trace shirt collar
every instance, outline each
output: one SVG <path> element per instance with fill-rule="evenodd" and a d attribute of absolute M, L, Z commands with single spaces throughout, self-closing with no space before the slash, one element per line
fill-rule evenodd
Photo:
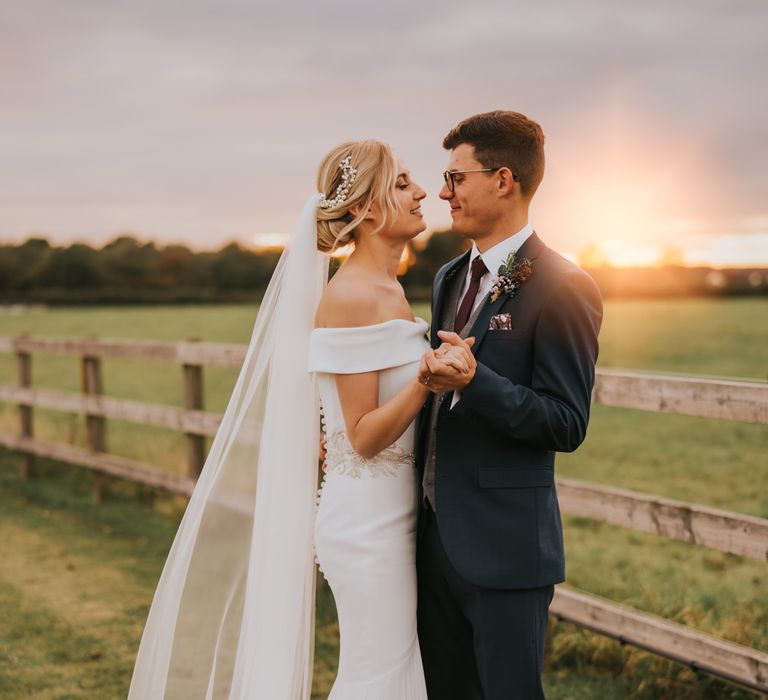
<path fill-rule="evenodd" d="M 499 268 L 504 262 L 509 254 L 518 250 L 533 232 L 532 224 L 528 224 L 516 233 L 501 241 L 483 253 L 482 257 L 487 269 L 495 276 Z M 473 242 L 469 261 L 471 270 L 471 264 L 480 253 L 475 243 Z"/>

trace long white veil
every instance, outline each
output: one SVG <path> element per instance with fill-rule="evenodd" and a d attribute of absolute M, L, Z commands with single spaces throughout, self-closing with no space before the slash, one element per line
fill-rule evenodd
<path fill-rule="evenodd" d="M 158 584 L 140 644 L 128 700 L 256 700 L 308 700 L 311 692 L 313 653 L 315 569 L 313 554 L 313 516 L 316 496 L 320 433 L 318 393 L 313 376 L 306 371 L 308 346 L 316 309 L 328 272 L 328 257 L 316 250 L 316 207 L 322 195 L 314 195 L 307 203 L 293 237 L 280 258 L 260 307 L 246 357 L 234 390 L 177 533 Z"/>

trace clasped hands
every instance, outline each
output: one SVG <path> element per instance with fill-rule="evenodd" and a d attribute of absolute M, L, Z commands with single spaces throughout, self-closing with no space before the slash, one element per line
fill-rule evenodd
<path fill-rule="evenodd" d="M 463 340 L 457 333 L 441 330 L 436 333 L 443 342 L 437 349 L 431 349 L 423 355 L 419 369 L 418 381 L 435 394 L 453 390 L 461 391 L 473 380 L 476 370 L 476 361 L 471 349 L 475 341 L 474 336 Z"/>

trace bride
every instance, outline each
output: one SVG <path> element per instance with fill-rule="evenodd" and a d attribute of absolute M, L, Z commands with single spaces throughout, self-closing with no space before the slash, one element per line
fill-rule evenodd
<path fill-rule="evenodd" d="M 430 392 L 418 379 L 422 357 L 429 349 L 426 320 L 414 318 L 395 275 L 406 243 L 426 228 L 419 206 L 426 195 L 385 144 L 372 140 L 345 143 L 332 150 L 319 166 L 318 193 L 309 199 L 294 235 L 280 259 L 262 303 L 240 375 L 165 564 L 145 626 L 131 682 L 128 700 L 180 699 L 305 700 L 311 695 L 316 560 L 334 593 L 339 618 L 340 652 L 338 675 L 329 697 L 333 700 L 427 700 L 416 628 L 415 534 L 419 492 L 413 463 L 414 421 Z M 469 371 L 469 351 L 452 347 L 439 361 L 459 371 Z M 329 254 L 350 243 L 354 251 L 327 283 Z M 327 439 L 326 470 L 321 490 L 316 491 L 320 438 Z"/>

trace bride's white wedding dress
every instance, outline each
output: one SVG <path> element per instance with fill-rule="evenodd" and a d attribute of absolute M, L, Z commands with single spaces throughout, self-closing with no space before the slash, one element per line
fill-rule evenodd
<path fill-rule="evenodd" d="M 261 304 L 240 374 L 166 561 L 148 614 L 131 681 L 128 700 L 310 700 L 312 684 L 315 582 L 313 547 L 334 593 L 339 614 L 341 648 L 339 670 L 330 700 L 427 700 L 416 626 L 415 538 L 418 490 L 413 463 L 414 425 L 410 426 L 395 444 L 369 461 L 356 455 L 347 441 L 333 374 L 380 371 L 379 402 L 386 402 L 416 375 L 421 356 L 428 347 L 426 322 L 397 319 L 360 328 L 313 329 L 316 310 L 328 277 L 328 256 L 317 251 L 317 205 L 325 196 L 318 193 L 308 199 L 294 235 L 281 256 Z M 320 439 L 318 393 L 325 410 L 328 470 L 317 509 L 313 514 Z"/>
<path fill-rule="evenodd" d="M 353 328 L 318 328 L 311 332 L 309 351 L 309 371 L 317 373 L 327 443 L 326 472 L 319 494 L 315 523 L 315 546 L 317 561 L 334 594 L 339 618 L 340 650 L 338 674 L 328 700 L 426 700 L 427 696 L 417 635 L 416 616 L 417 597 L 415 559 L 418 491 L 413 459 L 414 427 L 413 422 L 395 443 L 370 460 L 356 454 L 349 443 L 333 375 L 379 371 L 379 406 L 386 402 L 417 374 L 420 358 L 429 347 L 426 321 L 395 319 L 383 323 Z"/>

